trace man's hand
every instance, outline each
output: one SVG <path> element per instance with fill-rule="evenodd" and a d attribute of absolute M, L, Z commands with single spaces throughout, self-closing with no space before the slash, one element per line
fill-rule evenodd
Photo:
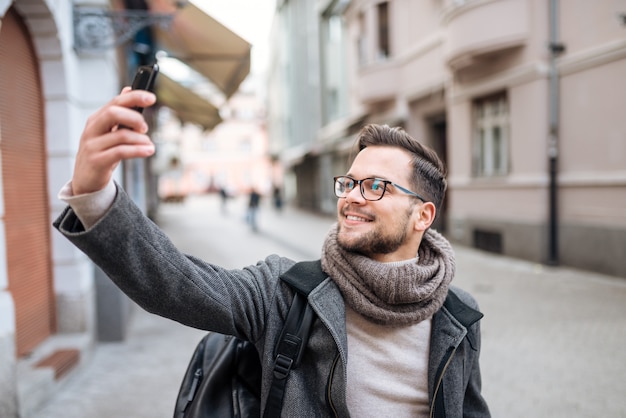
<path fill-rule="evenodd" d="M 154 145 L 147 135 L 148 127 L 141 113 L 130 108 L 134 106 L 145 108 L 154 104 L 156 100 L 155 95 L 149 92 L 140 90 L 132 90 L 126 86 L 121 94 L 115 97 L 107 104 L 89 117 L 81 137 L 72 180 L 72 190 L 74 195 L 84 194 L 101 190 L 108 184 L 115 169 L 122 159 L 145 158 L 151 156 L 155 151 Z M 123 125 L 129 129 L 119 129 L 118 125 Z"/>

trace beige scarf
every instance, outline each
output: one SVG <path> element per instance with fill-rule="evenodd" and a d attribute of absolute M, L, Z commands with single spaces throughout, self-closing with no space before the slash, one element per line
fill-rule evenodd
<path fill-rule="evenodd" d="M 360 254 L 346 251 L 337 244 L 337 225 L 335 224 L 329 232 L 323 245 L 321 259 L 323 269 L 337 284 L 347 304 L 357 312 L 374 322 L 382 325 L 397 326 L 415 324 L 430 317 L 441 308 L 447 295 L 449 285 L 455 273 L 455 261 L 453 249 L 448 241 L 436 231 L 429 229 L 424 235 L 415 260 L 403 263 L 380 263 Z"/>

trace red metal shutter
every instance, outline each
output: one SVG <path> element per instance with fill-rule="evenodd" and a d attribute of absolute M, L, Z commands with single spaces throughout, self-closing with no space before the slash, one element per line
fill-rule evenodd
<path fill-rule="evenodd" d="M 52 285 L 49 213 L 47 188 L 46 152 L 44 132 L 43 104 L 37 60 L 28 31 L 21 17 L 11 7 L 4 16 L 0 30 L 0 147 L 2 162 L 2 178 L 4 194 L 8 281 L 9 290 L 14 299 L 16 316 L 16 346 L 18 358 L 27 354 L 36 346 L 54 332 L 55 324 L 54 295 Z"/>

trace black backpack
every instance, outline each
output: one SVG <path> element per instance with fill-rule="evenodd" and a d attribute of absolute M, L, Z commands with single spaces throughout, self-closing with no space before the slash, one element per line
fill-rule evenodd
<path fill-rule="evenodd" d="M 252 343 L 227 335 L 210 332 L 198 344 L 189 364 L 178 393 L 174 418 L 243 417 L 260 417 L 261 391 L 261 366 L 258 352 Z M 322 271 L 320 260 L 297 263 L 280 277 L 295 290 L 294 298 L 275 348 L 275 358 L 272 383 L 268 398 L 264 417 L 271 418 L 280 416 L 285 386 L 289 372 L 298 365 L 308 341 L 309 332 L 315 316 L 307 301 L 308 294 L 327 277 Z"/>

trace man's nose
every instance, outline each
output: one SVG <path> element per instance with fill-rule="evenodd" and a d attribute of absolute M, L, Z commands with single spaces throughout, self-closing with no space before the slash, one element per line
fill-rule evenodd
<path fill-rule="evenodd" d="M 352 189 L 346 196 L 346 201 L 352 203 L 362 203 L 366 202 L 362 195 L 359 185 L 358 185 Z"/>

